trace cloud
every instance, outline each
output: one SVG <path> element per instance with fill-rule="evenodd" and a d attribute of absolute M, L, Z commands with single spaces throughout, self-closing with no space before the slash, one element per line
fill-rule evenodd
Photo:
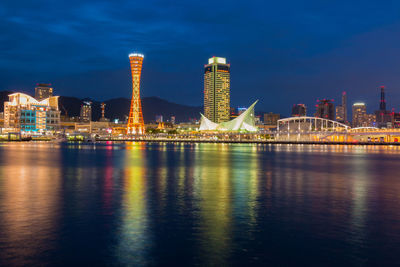
<path fill-rule="evenodd" d="M 225 56 L 232 65 L 232 105 L 245 105 L 250 94 L 261 100 L 258 107 L 266 111 L 273 111 L 288 114 L 293 103 L 299 101 L 313 105 L 317 96 L 339 97 L 342 88 L 349 88 L 349 98 L 353 89 L 357 95 L 365 93 L 367 100 L 373 103 L 375 95 L 373 91 L 378 81 L 384 81 L 394 87 L 398 85 L 394 64 L 393 55 L 397 54 L 396 47 L 399 24 L 397 11 L 400 4 L 394 1 L 341 2 L 309 1 L 187 1 L 58 1 L 1 1 L 0 9 L 0 69 L 5 70 L 0 75 L 0 88 L 32 85 L 32 91 L 36 79 L 45 79 L 53 83 L 60 94 L 106 98 L 111 92 L 124 95 L 130 81 L 128 54 L 132 51 L 142 51 L 145 55 L 143 83 L 144 95 L 158 95 L 173 101 L 190 103 L 198 105 L 202 103 L 202 67 L 209 57 L 214 55 Z M 369 96 L 359 88 L 367 86 L 371 89 Z M 400 96 L 394 95 L 394 101 L 400 101 Z"/>

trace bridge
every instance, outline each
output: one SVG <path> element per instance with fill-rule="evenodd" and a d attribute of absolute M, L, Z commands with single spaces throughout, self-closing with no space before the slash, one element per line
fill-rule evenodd
<path fill-rule="evenodd" d="M 381 142 L 393 143 L 400 142 L 400 129 L 384 129 L 372 127 L 362 127 L 352 128 L 345 124 L 332 120 L 321 118 L 303 116 L 305 117 L 292 117 L 278 120 L 277 125 L 276 140 L 278 141 L 309 142 L 307 141 L 316 142 L 376 142 L 383 143 Z"/>
<path fill-rule="evenodd" d="M 283 141 L 323 141 L 342 142 L 346 142 L 350 141 L 348 132 L 351 128 L 351 127 L 342 123 L 335 121 L 323 118 L 303 116 L 301 117 L 292 117 L 278 120 L 277 127 L 276 140 Z"/>

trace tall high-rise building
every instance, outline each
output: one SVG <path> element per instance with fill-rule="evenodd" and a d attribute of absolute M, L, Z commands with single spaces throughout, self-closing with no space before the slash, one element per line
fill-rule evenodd
<path fill-rule="evenodd" d="M 292 117 L 299 117 L 306 116 L 307 110 L 306 105 L 304 104 L 294 104 L 292 108 Z"/>
<path fill-rule="evenodd" d="M 343 92 L 342 95 L 342 101 L 341 105 L 336 106 L 336 113 L 335 120 L 339 122 L 347 124 L 348 123 L 347 116 L 347 97 L 346 92 Z"/>
<path fill-rule="evenodd" d="M 39 82 L 35 88 L 35 98 L 40 101 L 40 100 L 48 98 L 51 96 L 53 96 L 53 89 L 51 86 L 51 84 L 40 83 Z"/>
<path fill-rule="evenodd" d="M 352 127 L 363 127 L 368 126 L 366 121 L 367 119 L 366 109 L 366 105 L 363 103 L 354 103 L 352 107 Z"/>
<path fill-rule="evenodd" d="M 322 99 L 324 100 L 318 100 L 318 102 L 316 106 L 317 108 L 315 115 L 315 117 L 318 117 L 326 119 L 332 120 L 336 119 L 334 117 L 335 112 L 334 103 L 331 101 L 333 100 Z"/>
<path fill-rule="evenodd" d="M 386 87 L 382 86 L 380 87 L 381 91 L 380 107 L 381 112 L 382 111 L 386 111 L 386 104 L 385 95 L 384 88 Z"/>
<path fill-rule="evenodd" d="M 381 86 L 380 89 L 380 99 L 379 110 L 375 111 L 376 121 L 377 126 L 380 128 L 389 128 L 393 127 L 394 113 L 390 111 L 386 110 L 385 90 L 385 86 Z"/>
<path fill-rule="evenodd" d="M 82 105 L 81 104 L 80 115 L 80 121 L 85 122 L 90 122 L 92 119 L 92 108 L 91 106 L 92 102 L 88 101 L 84 101 Z"/>
<path fill-rule="evenodd" d="M 129 55 L 132 77 L 132 97 L 129 116 L 127 126 L 127 135 L 136 134 L 144 134 L 145 130 L 141 104 L 140 93 L 140 82 L 143 60 L 145 55 L 134 53 Z"/>
<path fill-rule="evenodd" d="M 348 122 L 348 117 L 347 113 L 348 115 L 347 108 L 347 96 L 346 92 L 342 92 L 342 106 L 341 104 L 343 111 L 343 122 L 346 123 Z"/>
<path fill-rule="evenodd" d="M 213 57 L 208 60 L 208 64 L 204 68 L 204 114 L 207 118 L 216 123 L 224 122 L 229 121 L 230 117 L 230 64 L 227 64 L 225 58 L 217 57 Z"/>

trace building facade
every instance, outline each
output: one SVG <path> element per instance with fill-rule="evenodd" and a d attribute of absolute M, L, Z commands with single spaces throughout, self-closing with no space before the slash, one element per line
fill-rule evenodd
<path fill-rule="evenodd" d="M 85 100 L 81 106 L 80 113 L 80 121 L 83 122 L 90 122 L 92 119 L 92 102 L 86 101 Z"/>
<path fill-rule="evenodd" d="M 307 109 L 305 104 L 294 104 L 292 108 L 292 114 L 291 112 L 292 117 L 299 117 L 306 116 L 307 112 Z"/>
<path fill-rule="evenodd" d="M 204 68 L 204 114 L 207 118 L 213 122 L 218 123 L 229 121 L 230 117 L 230 64 L 227 64 L 225 58 L 217 57 L 213 57 L 209 59 L 208 64 Z"/>
<path fill-rule="evenodd" d="M 30 96 L 23 93 L 15 93 L 9 95 L 9 101 L 4 102 L 4 127 L 16 129 L 22 132 L 38 132 L 53 131 L 59 129 L 60 121 L 60 112 L 58 108 L 58 96 L 51 96 L 40 101 Z"/>
<path fill-rule="evenodd" d="M 336 105 L 336 111 L 335 120 L 342 123 L 345 123 L 345 119 L 344 108 L 342 105 L 338 105 L 337 107 Z"/>
<path fill-rule="evenodd" d="M 363 103 L 354 103 L 352 107 L 352 127 L 366 127 L 367 125 L 366 118 L 367 120 L 366 105 Z"/>
<path fill-rule="evenodd" d="M 332 100 L 322 99 L 324 100 L 318 100 L 318 102 L 316 106 L 317 110 L 316 111 L 315 117 L 323 118 L 325 119 L 334 120 L 335 118 L 335 109 Z"/>
<path fill-rule="evenodd" d="M 53 96 L 53 89 L 51 86 L 51 84 L 38 83 L 36 87 L 35 88 L 35 98 L 40 101 L 41 100 L 48 98 L 52 96 Z"/>
<path fill-rule="evenodd" d="M 271 113 L 265 113 L 264 116 L 264 124 L 267 125 L 272 126 L 272 125 L 276 126 L 278 121 L 280 118 L 280 114 L 278 114 L 270 112 Z"/>

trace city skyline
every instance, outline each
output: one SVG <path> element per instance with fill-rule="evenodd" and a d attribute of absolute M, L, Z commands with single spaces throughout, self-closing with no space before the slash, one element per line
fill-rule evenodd
<path fill-rule="evenodd" d="M 146 71 L 143 75 L 143 96 L 158 96 L 167 100 L 197 106 L 202 98 L 202 66 L 205 59 L 215 55 L 228 58 L 232 66 L 232 90 L 231 100 L 232 106 L 244 106 L 248 103 L 242 101 L 249 92 L 260 99 L 257 109 L 289 115 L 291 110 L 286 107 L 298 102 L 313 106 L 317 98 L 338 99 L 339 92 L 346 91 L 349 95 L 348 103 L 365 102 L 372 113 L 375 109 L 376 87 L 383 85 L 387 86 L 388 108 L 399 110 L 400 94 L 396 91 L 400 84 L 396 70 L 398 59 L 396 43 L 399 20 L 395 11 L 398 4 L 384 4 L 373 1 L 363 5 L 347 4 L 345 9 L 339 4 L 325 4 L 312 1 L 301 3 L 291 2 L 287 5 L 278 3 L 236 4 L 217 3 L 213 12 L 209 12 L 207 2 L 183 4 L 181 9 L 174 5 L 161 4 L 155 13 L 149 3 L 139 6 L 135 3 L 99 3 L 90 1 L 71 6 L 58 3 L 51 7 L 38 0 L 35 5 L 27 3 L 19 5 L 18 12 L 7 12 L 15 7 L 13 3 L 0 3 L 0 11 L 5 15 L 0 19 L 5 26 L 4 33 L 0 40 L 2 46 L 0 90 L 29 91 L 31 85 L 40 82 L 51 82 L 61 95 L 96 98 L 100 101 L 116 96 L 126 96 L 130 86 L 130 79 L 125 75 L 129 68 L 126 64 L 126 55 L 133 50 L 142 51 L 146 57 Z M 128 16 L 135 10 L 144 16 Z M 225 14 L 229 19 L 222 21 L 218 14 Z M 262 12 L 268 4 L 268 16 Z M 47 10 L 45 18 L 38 15 Z"/>

